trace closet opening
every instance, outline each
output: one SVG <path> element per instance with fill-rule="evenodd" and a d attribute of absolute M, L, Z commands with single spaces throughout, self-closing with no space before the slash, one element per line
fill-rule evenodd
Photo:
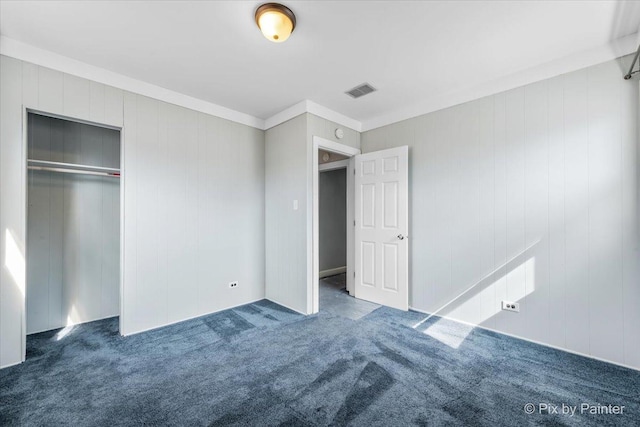
<path fill-rule="evenodd" d="M 59 341 L 72 334 L 75 325 L 110 318 L 118 324 L 121 307 L 121 129 L 27 111 L 26 141 L 27 145 L 27 179 L 26 308 L 24 332 L 27 336 L 44 332 L 53 339 Z"/>

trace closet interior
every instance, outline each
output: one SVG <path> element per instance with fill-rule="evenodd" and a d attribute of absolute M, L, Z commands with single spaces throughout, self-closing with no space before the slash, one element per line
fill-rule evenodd
<path fill-rule="evenodd" d="M 26 333 L 30 334 L 120 315 L 120 130 L 46 116 L 28 112 L 27 195 L 27 244 Z"/>

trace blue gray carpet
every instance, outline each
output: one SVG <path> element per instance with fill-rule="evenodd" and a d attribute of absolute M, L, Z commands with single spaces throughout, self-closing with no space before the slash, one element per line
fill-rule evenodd
<path fill-rule="evenodd" d="M 412 327 L 426 317 L 416 312 L 403 312 L 381 307 L 356 320 L 323 311 L 307 318 L 266 300 L 127 338 L 119 337 L 117 317 L 78 326 L 62 338 L 59 330 L 29 336 L 26 363 L 0 371 L 0 425 L 128 426 L 132 425 L 211 426 L 313 426 L 336 425 L 373 426 L 417 425 L 638 425 L 640 418 L 640 373 L 478 329 L 470 330 L 459 324 L 434 317 L 416 328 Z M 573 416 L 561 414 L 563 405 L 624 405 L 623 414 L 613 415 L 580 413 L 580 406 Z M 558 406 L 558 414 L 538 412 L 528 416 L 523 409 L 527 403 L 548 403 Z"/>

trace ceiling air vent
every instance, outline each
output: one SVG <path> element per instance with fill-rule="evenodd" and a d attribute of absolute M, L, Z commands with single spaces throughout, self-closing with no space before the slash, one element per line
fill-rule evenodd
<path fill-rule="evenodd" d="M 353 98 L 358 98 L 373 92 L 377 90 L 376 89 L 367 83 L 365 83 L 345 92 L 347 94 Z"/>

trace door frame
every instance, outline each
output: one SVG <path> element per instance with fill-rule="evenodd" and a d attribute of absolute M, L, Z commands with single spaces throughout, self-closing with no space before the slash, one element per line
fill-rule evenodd
<path fill-rule="evenodd" d="M 119 332 L 122 336 L 124 319 L 124 232 L 125 212 L 124 208 L 125 194 L 125 132 L 124 125 L 109 123 L 97 122 L 48 111 L 22 104 L 22 135 L 21 148 L 22 166 L 21 170 L 22 176 L 22 182 L 21 197 L 24 203 L 22 222 L 24 233 L 24 279 L 22 291 L 21 310 L 21 335 L 22 339 L 21 352 L 21 361 L 26 362 L 26 339 L 27 335 L 26 318 L 26 300 L 28 277 L 28 269 L 26 264 L 28 247 L 28 163 L 28 142 L 29 134 L 28 117 L 30 113 L 63 120 L 120 131 L 120 137 L 119 141 L 120 145 L 120 202 L 119 259 L 120 263 L 119 268 Z"/>
<path fill-rule="evenodd" d="M 336 142 L 315 135 L 311 138 L 313 143 L 311 160 L 312 186 L 311 209 L 309 210 L 308 233 L 311 237 L 310 263 L 311 271 L 308 271 L 307 296 L 307 313 L 312 314 L 319 312 L 319 168 L 319 154 L 320 149 L 349 157 L 349 165 L 347 169 L 347 288 L 353 296 L 354 242 L 354 228 L 348 224 L 353 223 L 354 215 L 354 191 L 353 156 L 361 154 L 361 150 L 347 145 Z"/>

